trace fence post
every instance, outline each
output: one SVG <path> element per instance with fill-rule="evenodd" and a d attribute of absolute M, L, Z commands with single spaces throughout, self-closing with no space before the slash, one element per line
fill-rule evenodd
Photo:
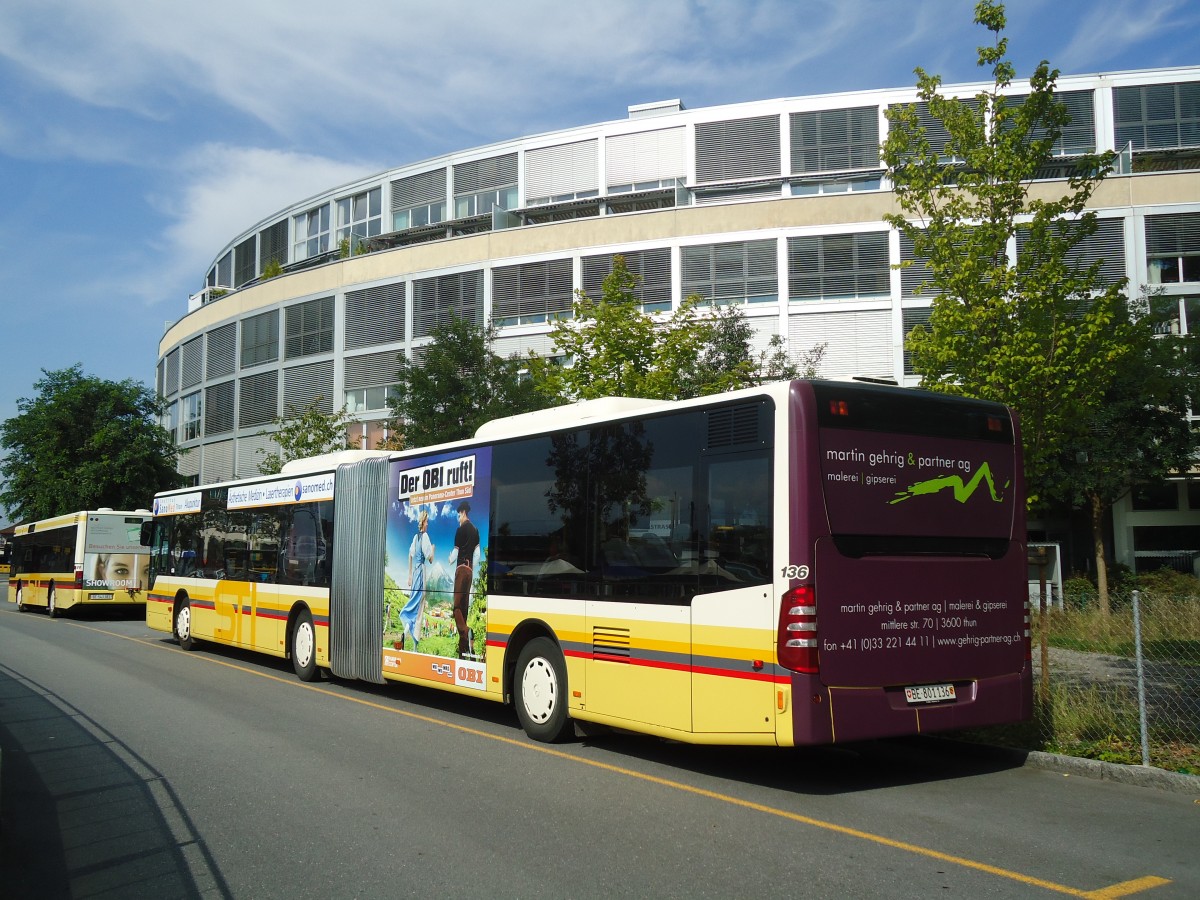
<path fill-rule="evenodd" d="M 1133 618 L 1137 684 L 1142 765 L 1149 766 L 1150 762 L 1145 691 L 1145 683 L 1140 616 L 1140 591 L 1135 589 L 1132 593 L 1132 612 Z"/>

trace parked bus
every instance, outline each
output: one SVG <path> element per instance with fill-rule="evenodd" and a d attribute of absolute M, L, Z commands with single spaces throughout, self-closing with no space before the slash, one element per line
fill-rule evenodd
<path fill-rule="evenodd" d="M 142 524 L 151 520 L 150 510 L 122 511 L 103 508 L 95 511 L 83 511 L 16 526 L 11 539 L 12 550 L 8 597 L 22 611 L 32 607 L 45 607 L 51 618 L 79 605 L 145 604 L 148 584 L 148 554 L 140 542 Z"/>
<path fill-rule="evenodd" d="M 174 635 L 185 650 L 201 639 L 289 658 L 305 681 L 326 669 L 341 678 L 426 685 L 512 704 L 527 734 L 544 742 L 562 738 L 574 718 L 693 743 L 791 745 L 839 742 L 1019 721 L 1031 715 L 1031 689 L 1022 474 L 1016 421 L 1004 406 L 913 390 L 851 382 L 793 381 L 696 400 L 670 402 L 609 398 L 493 421 L 470 440 L 412 452 L 356 451 L 289 463 L 280 475 L 164 492 L 155 499 L 148 625 Z"/>

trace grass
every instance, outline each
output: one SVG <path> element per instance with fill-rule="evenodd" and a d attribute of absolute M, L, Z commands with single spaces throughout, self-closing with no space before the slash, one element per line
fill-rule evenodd
<path fill-rule="evenodd" d="M 970 738 L 997 744 L 1124 764 L 1141 765 L 1142 758 L 1138 702 L 1135 684 L 1122 680 L 1090 680 L 1065 668 L 1051 667 L 1048 697 L 1042 697 L 1040 686 L 1035 684 L 1034 715 L 1031 722 L 971 733 Z M 1048 612 L 1044 620 L 1036 613 L 1032 617 L 1035 660 L 1043 634 L 1051 647 L 1135 659 L 1132 605 L 1127 594 L 1114 596 L 1110 615 L 1103 616 L 1094 603 Z M 1200 592 L 1173 593 L 1147 590 L 1140 597 L 1143 658 L 1148 662 L 1200 668 Z M 1175 695 L 1168 709 L 1150 715 L 1147 723 L 1150 764 L 1165 770 L 1200 776 L 1200 715 L 1187 713 L 1189 708 L 1200 710 L 1200 696 Z M 1200 686 L 1199 670 L 1189 681 Z"/>

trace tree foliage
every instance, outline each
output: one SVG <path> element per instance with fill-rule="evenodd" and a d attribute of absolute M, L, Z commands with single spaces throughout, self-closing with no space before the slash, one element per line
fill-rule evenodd
<path fill-rule="evenodd" d="M 777 336 L 767 351 L 755 356 L 750 345 L 752 330 L 738 306 L 726 306 L 710 312 L 699 297 L 689 297 L 667 317 L 657 317 L 644 313 L 635 292 L 639 277 L 629 271 L 622 255 L 615 255 L 612 272 L 604 279 L 600 298 L 592 298 L 580 289 L 573 305 L 571 318 L 558 321 L 550 333 L 555 346 L 570 361 L 567 366 L 541 357 L 529 360 L 537 389 L 552 402 L 564 403 L 610 396 L 626 396 L 653 399 L 679 399 L 708 395 L 800 374 L 802 369 L 791 361 Z M 810 375 L 819 365 L 824 346 L 811 350 L 801 365 Z"/>
<path fill-rule="evenodd" d="M 977 4 L 975 20 L 995 35 L 995 44 L 978 48 L 978 64 L 992 67 L 992 87 L 966 100 L 942 96 L 940 79 L 917 68 L 919 96 L 950 136 L 942 149 L 931 143 L 912 107 L 888 113 L 892 125 L 882 153 L 904 214 L 885 217 L 912 241 L 915 257 L 926 259 L 933 297 L 929 329 L 916 329 L 908 338 L 914 367 L 929 389 L 1003 401 L 1021 412 L 1028 481 L 1035 499 L 1047 494 L 1047 477 L 1087 416 L 1102 403 L 1107 384 L 1128 353 L 1133 323 L 1125 313 L 1123 285 L 1103 283 L 1099 262 L 1075 262 L 1072 251 L 1097 229 L 1096 215 L 1085 208 L 1089 198 L 1111 167 L 1112 153 L 1083 159 L 1067 183 L 1034 183 L 1069 117 L 1053 96 L 1058 72 L 1042 61 L 1030 78 L 1030 93 L 1019 104 L 1001 95 L 1016 74 L 1008 59 L 1003 6 L 986 0 Z M 1020 232 L 1023 247 L 1014 265 L 1008 262 L 1009 241 Z"/>
<path fill-rule="evenodd" d="M 325 399 L 320 396 L 298 411 L 289 407 L 289 415 L 278 417 L 272 423 L 278 429 L 274 432 L 262 432 L 261 435 L 270 435 L 279 446 L 280 450 L 270 452 L 259 450 L 263 457 L 258 470 L 263 474 L 275 474 L 281 471 L 284 464 L 290 461 L 347 449 L 347 427 L 354 420 L 344 408 L 336 413 L 326 413 L 320 408 Z"/>
<path fill-rule="evenodd" d="M 1151 318 L 1129 304 L 1124 283 L 1106 283 L 1100 259 L 1084 260 L 1079 246 L 1098 229 L 1096 214 L 1086 208 L 1089 198 L 1111 169 L 1113 153 L 1093 154 L 1078 159 L 1067 182 L 1037 182 L 1070 115 L 1054 96 L 1058 72 L 1042 60 L 1031 76 L 1029 93 L 1021 100 L 1004 97 L 1016 74 L 1007 54 L 1004 5 L 984 0 L 975 6 L 975 21 L 994 35 L 992 44 L 978 48 L 978 65 L 990 67 L 994 84 L 969 99 L 946 98 L 939 78 L 917 69 L 919 97 L 949 137 L 942 148 L 930 140 L 913 107 L 888 112 L 891 128 L 882 153 L 903 214 L 884 217 L 912 241 L 914 257 L 926 261 L 932 297 L 930 327 L 915 329 L 907 338 L 915 370 L 930 389 L 1005 402 L 1020 413 L 1026 474 L 1031 506 L 1042 508 L 1055 501 L 1084 503 L 1092 510 L 1101 603 L 1108 599 L 1101 524 L 1111 504 L 1139 478 L 1158 477 L 1186 463 L 1191 444 L 1185 419 L 1193 353 L 1181 342 L 1156 340 Z M 1021 247 L 1014 262 L 1008 258 L 1012 240 Z"/>
<path fill-rule="evenodd" d="M 546 404 L 523 374 L 526 363 L 517 356 L 502 358 L 492 350 L 497 332 L 494 326 L 480 327 L 460 317 L 435 327 L 419 366 L 401 357 L 395 396 L 390 402 L 404 446 L 417 447 L 471 437 L 480 425 L 492 419 L 538 409 Z"/>
<path fill-rule="evenodd" d="M 176 487 L 181 481 L 176 471 L 177 451 L 168 432 L 157 423 L 162 407 L 153 392 L 134 379 L 116 382 L 85 375 L 78 364 L 59 371 L 42 370 L 44 376 L 34 383 L 37 396 L 18 400 L 18 415 L 0 424 L 0 446 L 8 452 L 0 464 L 4 483 L 0 501 L 15 521 L 31 521 L 80 510 L 107 507 L 126 509 L 148 507 L 156 491 Z"/>

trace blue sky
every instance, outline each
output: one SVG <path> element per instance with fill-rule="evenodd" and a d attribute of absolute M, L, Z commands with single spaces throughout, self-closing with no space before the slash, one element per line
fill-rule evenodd
<path fill-rule="evenodd" d="M 391 167 L 503 139 L 625 117 L 628 105 L 678 97 L 690 108 L 759 99 L 913 85 L 915 65 L 955 83 L 987 78 L 975 65 L 975 49 L 986 33 L 971 23 L 973 0 L 457 0 L 384 2 L 100 0 L 0 0 L 0 258 L 1 420 L 17 414 L 17 398 L 32 398 L 41 372 L 79 364 L 88 375 L 153 383 L 158 341 L 166 323 L 180 318 L 218 251 L 238 233 L 294 201 Z M 1008 6 L 1010 54 L 1021 77 L 1044 57 L 1065 74 L 1200 64 L 1200 0 L 1011 0 Z"/>

